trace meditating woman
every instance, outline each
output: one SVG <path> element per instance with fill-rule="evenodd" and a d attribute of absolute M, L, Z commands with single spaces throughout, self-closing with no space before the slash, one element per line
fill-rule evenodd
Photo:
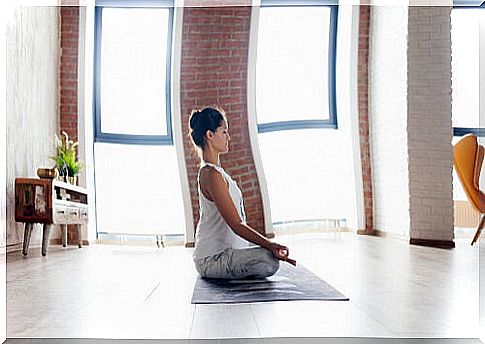
<path fill-rule="evenodd" d="M 236 279 L 251 277 L 264 278 L 275 274 L 279 268 L 279 259 L 296 265 L 296 261 L 288 258 L 289 251 L 287 247 L 271 241 L 246 224 L 246 218 L 243 203 L 242 193 L 236 183 L 224 170 L 220 164 L 219 155 L 228 152 L 230 137 L 228 130 L 228 123 L 224 111 L 220 108 L 193 109 L 189 120 L 190 136 L 200 155 L 201 161 L 198 177 L 198 188 L 200 212 L 200 218 L 196 229 L 195 248 L 193 256 L 195 267 L 202 277 L 209 278 Z"/>

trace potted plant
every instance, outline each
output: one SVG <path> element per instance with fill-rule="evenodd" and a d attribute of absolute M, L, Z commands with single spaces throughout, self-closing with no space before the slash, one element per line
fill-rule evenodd
<path fill-rule="evenodd" d="M 62 130 L 62 135 L 60 139 L 58 135 L 55 135 L 56 156 L 50 158 L 55 162 L 60 178 L 64 181 L 74 184 L 78 183 L 77 182 L 77 177 L 83 168 L 83 164 L 77 158 L 76 150 L 76 146 L 78 146 L 78 142 L 74 142 L 70 140 L 66 132 Z"/>

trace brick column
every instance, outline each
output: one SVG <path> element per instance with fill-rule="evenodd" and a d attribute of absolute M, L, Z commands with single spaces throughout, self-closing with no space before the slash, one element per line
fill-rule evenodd
<path fill-rule="evenodd" d="M 265 233 L 261 193 L 250 145 L 247 117 L 247 65 L 251 10 L 251 6 L 225 7 L 185 7 L 182 40 L 181 81 L 181 102 L 182 128 L 184 135 L 184 146 L 195 227 L 199 219 L 198 205 L 197 182 L 196 177 L 198 172 L 199 160 L 192 148 L 188 132 L 188 121 L 191 109 L 195 106 L 204 106 L 218 104 L 224 107 L 227 113 L 231 138 L 229 153 L 220 157 L 222 165 L 238 184 L 243 193 L 248 223 L 261 233 Z M 201 6 L 201 1 L 186 3 L 186 6 Z"/>
<path fill-rule="evenodd" d="M 415 244 L 444 247 L 454 247 L 452 176 L 453 157 L 452 148 L 451 47 L 451 7 L 410 7 L 408 18 L 408 121 L 407 131 L 409 164 L 410 239 L 410 243 Z"/>
<path fill-rule="evenodd" d="M 357 234 L 374 234 L 373 202 L 372 177 L 369 136 L 369 123 L 368 78 L 369 39 L 370 13 L 370 6 L 366 5 L 361 5 L 359 9 L 359 30 L 358 53 L 358 100 L 359 122 L 359 130 L 362 174 L 364 197 L 365 219 L 365 228 L 358 230 Z"/>
<path fill-rule="evenodd" d="M 60 59 L 60 129 L 66 131 L 70 138 L 77 140 L 78 135 L 77 131 L 78 115 L 77 103 L 78 83 L 78 54 L 79 32 L 79 7 L 75 6 L 62 6 L 60 9 L 60 44 L 61 48 Z"/>
<path fill-rule="evenodd" d="M 61 6 L 59 10 L 60 18 L 60 64 L 59 83 L 60 87 L 59 104 L 59 116 L 60 130 L 66 132 L 71 140 L 78 141 L 78 135 L 78 60 L 79 26 L 79 7 L 75 6 L 77 1 L 70 1 L 68 6 Z M 68 225 L 68 243 L 77 243 L 77 233 L 74 225 Z"/>

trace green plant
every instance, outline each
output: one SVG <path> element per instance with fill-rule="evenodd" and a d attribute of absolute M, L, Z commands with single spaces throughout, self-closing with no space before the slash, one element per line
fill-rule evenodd
<path fill-rule="evenodd" d="M 56 133 L 55 138 L 56 155 L 51 158 L 55 163 L 60 175 L 63 176 L 74 176 L 78 175 L 84 166 L 76 157 L 76 146 L 78 146 L 78 142 L 74 142 L 70 140 L 66 132 L 62 130 L 62 135 L 61 139 Z"/>

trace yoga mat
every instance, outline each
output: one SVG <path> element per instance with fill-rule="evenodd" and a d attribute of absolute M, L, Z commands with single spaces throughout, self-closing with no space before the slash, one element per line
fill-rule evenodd
<path fill-rule="evenodd" d="M 240 303 L 303 300 L 325 300 L 346 301 L 350 300 L 333 287 L 299 264 L 295 267 L 281 261 L 280 268 L 276 274 L 264 279 L 247 279 L 237 280 L 205 279 L 198 276 L 196 281 L 192 298 L 192 304 L 217 304 Z"/>

